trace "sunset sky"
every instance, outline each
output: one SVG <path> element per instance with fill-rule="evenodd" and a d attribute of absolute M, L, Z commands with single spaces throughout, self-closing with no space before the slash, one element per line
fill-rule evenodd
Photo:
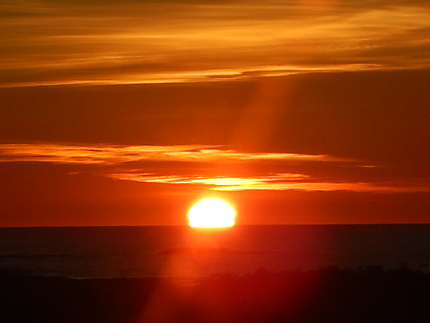
<path fill-rule="evenodd" d="M 0 213 L 0 226 L 169 225 L 185 224 L 187 209 L 201 197 L 223 196 L 236 207 L 238 224 L 430 223 L 430 3 L 424 0 L 367 0 L 361 1 L 327 0 L 262 1 L 252 0 L 166 1 L 7 0 L 0 3 Z"/>

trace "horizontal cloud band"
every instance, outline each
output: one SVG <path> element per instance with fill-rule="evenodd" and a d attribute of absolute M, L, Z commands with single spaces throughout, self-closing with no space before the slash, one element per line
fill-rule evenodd
<path fill-rule="evenodd" d="M 223 149 L 218 146 L 186 145 L 167 145 L 153 146 L 149 145 L 135 146 L 111 146 L 107 145 L 103 146 L 85 146 L 58 144 L 0 144 L 0 162 L 23 161 L 28 161 L 70 164 L 115 164 L 145 160 L 164 161 L 174 161 L 193 162 L 202 161 L 255 160 L 298 160 L 321 161 L 342 161 L 344 160 L 324 155 L 314 155 L 291 153 L 261 153 L 243 152 L 227 149 Z"/>
<path fill-rule="evenodd" d="M 74 165 L 100 165 L 115 166 L 114 170 L 95 171 L 112 179 L 148 183 L 205 186 L 218 191 L 269 190 L 333 191 L 378 192 L 430 192 L 430 186 L 398 185 L 391 183 L 339 180 L 318 177 L 307 174 L 310 170 L 303 173 L 294 173 L 284 172 L 259 175 L 251 174 L 239 176 L 230 174 L 209 176 L 201 174 L 201 170 L 196 167 L 191 175 L 182 174 L 178 169 L 172 166 L 171 162 L 187 162 L 198 163 L 209 166 L 235 162 L 247 169 L 248 164 L 266 161 L 274 163 L 284 169 L 288 169 L 289 165 L 296 165 L 323 163 L 343 167 L 347 164 L 353 167 L 370 168 L 374 166 L 359 164 L 355 161 L 324 155 L 317 155 L 273 152 L 269 153 L 255 152 L 242 152 L 217 146 L 189 145 L 152 145 L 131 146 L 109 145 L 80 145 L 26 143 L 28 144 L 0 144 L 0 162 L 37 162 Z M 157 172 L 148 172 L 143 165 L 136 166 L 136 162 L 146 162 L 169 162 L 165 164 L 160 163 L 157 167 Z M 127 164 L 134 161 L 133 167 Z M 220 173 L 229 173 L 228 169 Z"/>
<path fill-rule="evenodd" d="M 417 55 L 428 51 L 429 44 L 430 8 L 426 1 L 390 1 L 386 0 L 354 2 L 346 1 L 243 1 L 221 1 L 198 3 L 191 1 L 122 1 L 120 5 L 110 1 L 95 2 L 53 1 L 17 1 L 0 2 L 2 37 L 0 63 L 0 87 L 9 87 L 72 84 L 136 84 L 202 82 L 285 75 L 295 73 L 366 70 L 402 68 L 409 69 L 428 67 L 430 63 L 429 55 Z"/>
<path fill-rule="evenodd" d="M 269 190 L 278 191 L 288 190 L 305 191 L 344 191 L 385 193 L 416 192 L 430 192 L 430 187 L 410 187 L 388 186 L 375 185 L 371 183 L 359 182 L 309 182 L 311 176 L 303 174 L 295 174 L 283 173 L 274 175 L 254 177 L 224 177 L 220 176 L 216 177 L 194 176 L 172 175 L 159 175 L 147 173 L 116 173 L 107 175 L 114 179 L 146 183 L 175 184 L 188 184 L 209 186 L 212 190 L 219 191 Z"/>

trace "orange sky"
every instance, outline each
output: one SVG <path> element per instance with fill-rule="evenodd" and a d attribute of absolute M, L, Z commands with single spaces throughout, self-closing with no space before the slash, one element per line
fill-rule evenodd
<path fill-rule="evenodd" d="M 361 1 L 357 3 L 342 1 L 123 1 L 119 7 L 116 1 L 18 1 L 0 4 L 0 192 L 0 226 L 135 225 L 184 224 L 187 210 L 198 198 L 209 195 L 223 196 L 238 208 L 238 224 L 311 223 L 430 223 L 430 90 L 430 6 L 424 1 Z"/>

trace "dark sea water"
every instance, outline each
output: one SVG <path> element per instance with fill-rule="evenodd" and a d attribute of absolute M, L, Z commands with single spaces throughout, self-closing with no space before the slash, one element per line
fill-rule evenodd
<path fill-rule="evenodd" d="M 272 226 L 239 226 L 229 229 L 198 230 L 185 227 L 171 226 L 121 227 L 28 228 L 0 228 L 0 270 L 11 272 L 22 272 L 34 275 L 80 278 L 147 277 L 203 277 L 218 274 L 229 274 L 240 275 L 255 272 L 262 269 L 272 272 L 278 272 L 290 270 L 314 270 L 334 266 L 341 268 L 354 268 L 373 266 L 379 266 L 388 269 L 405 266 L 425 272 L 430 272 L 430 225 L 414 225 L 294 225 Z"/>

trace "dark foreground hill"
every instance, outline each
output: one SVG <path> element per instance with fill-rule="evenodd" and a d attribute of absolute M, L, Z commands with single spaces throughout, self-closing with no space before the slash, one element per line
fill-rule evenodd
<path fill-rule="evenodd" d="M 430 322 L 430 275 L 406 269 L 386 270 L 376 267 L 357 270 L 324 269 L 320 271 L 271 273 L 262 270 L 251 275 L 237 277 L 228 275 L 210 277 L 199 280 L 146 278 L 136 279 L 86 279 L 82 280 L 47 277 L 34 277 L 21 274 L 0 273 L 0 322 L 9 323 L 19 322 L 110 323 L 169 322 L 265 322 L 317 323 L 393 322 Z"/>

